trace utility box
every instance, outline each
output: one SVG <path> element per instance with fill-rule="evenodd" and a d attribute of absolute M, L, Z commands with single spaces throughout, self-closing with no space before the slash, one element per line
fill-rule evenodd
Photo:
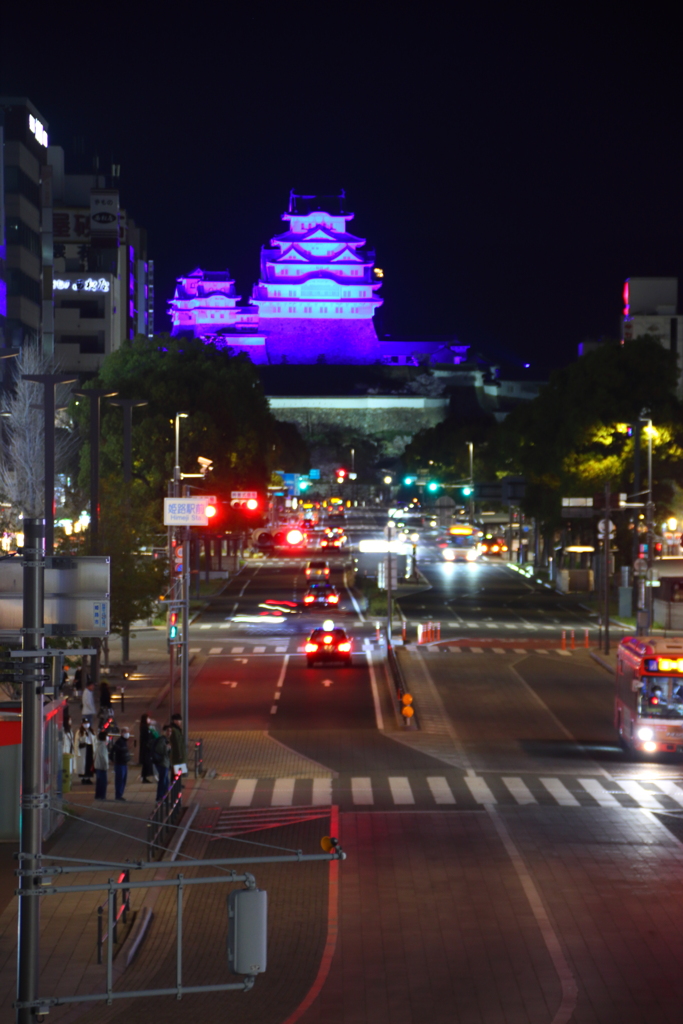
<path fill-rule="evenodd" d="M 259 889 L 242 889 L 231 892 L 227 898 L 229 922 L 228 941 L 228 959 L 231 970 L 234 974 L 253 975 L 265 972 L 267 963 L 267 892 Z"/>
<path fill-rule="evenodd" d="M 618 589 L 618 613 L 620 618 L 627 618 L 633 616 L 633 589 L 629 586 L 620 586 Z"/>

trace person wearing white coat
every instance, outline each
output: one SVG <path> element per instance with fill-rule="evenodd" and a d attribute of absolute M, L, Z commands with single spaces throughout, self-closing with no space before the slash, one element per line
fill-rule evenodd
<path fill-rule="evenodd" d="M 83 784 L 92 784 L 92 776 L 94 772 L 94 738 L 89 721 L 83 721 L 76 735 L 77 763 L 77 770 Z"/>

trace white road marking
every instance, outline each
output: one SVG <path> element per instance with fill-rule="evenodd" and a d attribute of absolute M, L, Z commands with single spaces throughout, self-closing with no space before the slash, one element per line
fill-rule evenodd
<path fill-rule="evenodd" d="M 535 804 L 538 802 L 522 779 L 518 777 L 503 777 L 502 781 L 510 792 L 518 804 L 522 805 Z"/>
<path fill-rule="evenodd" d="M 314 806 L 323 805 L 331 805 L 332 801 L 332 780 L 323 778 L 313 778 L 312 797 L 312 802 Z"/>
<path fill-rule="evenodd" d="M 209 651 L 210 656 L 211 655 L 216 655 L 221 653 L 222 651 L 222 647 L 212 647 Z"/>
<path fill-rule="evenodd" d="M 351 779 L 352 798 L 354 805 L 374 805 L 374 800 L 371 781 L 370 777 L 356 777 Z"/>
<path fill-rule="evenodd" d="M 295 782 L 296 780 L 292 778 L 280 778 L 275 781 L 271 802 L 271 806 L 291 806 L 293 799 Z"/>
<path fill-rule="evenodd" d="M 287 646 L 276 646 L 275 649 L 275 653 L 286 653 L 287 651 Z"/>
<path fill-rule="evenodd" d="M 525 654 L 528 652 L 524 649 L 519 649 L 515 648 L 517 649 L 513 649 L 513 653 L 518 654 Z"/>
<path fill-rule="evenodd" d="M 579 802 L 564 785 L 559 779 L 549 778 L 541 778 L 540 780 L 543 785 L 558 803 L 562 806 L 580 806 Z"/>
<path fill-rule="evenodd" d="M 289 655 L 286 655 L 283 660 L 283 663 L 278 680 L 276 685 L 277 689 L 281 689 L 284 683 L 285 678 L 289 660 Z"/>
<path fill-rule="evenodd" d="M 257 784 L 257 779 L 238 779 L 230 801 L 230 807 L 246 807 L 251 805 Z"/>
<path fill-rule="evenodd" d="M 627 792 L 641 807 L 656 810 L 662 810 L 662 805 L 657 799 L 655 794 L 645 789 L 637 781 L 631 780 L 620 779 L 618 781 L 619 786 Z"/>
<path fill-rule="evenodd" d="M 683 806 L 683 791 L 676 783 L 671 780 L 659 780 L 654 784 L 667 795 L 681 806 Z"/>
<path fill-rule="evenodd" d="M 413 805 L 415 801 L 409 781 L 407 777 L 389 777 L 388 781 L 394 803 L 398 805 Z"/>
<path fill-rule="evenodd" d="M 597 779 L 592 778 L 588 779 L 577 779 L 580 784 L 598 803 L 601 807 L 620 807 L 622 806 L 616 798 L 604 788 Z"/>
<path fill-rule="evenodd" d="M 277 705 L 273 705 L 270 710 L 271 715 L 272 714 L 276 714 L 277 712 Z"/>
<path fill-rule="evenodd" d="M 203 624 L 198 627 L 202 630 L 210 629 L 212 625 L 208 624 Z"/>
<path fill-rule="evenodd" d="M 484 653 L 482 648 L 476 647 L 472 647 L 469 649 L 471 653 L 479 654 L 483 654 Z"/>
<path fill-rule="evenodd" d="M 571 656 L 571 651 L 566 650 L 562 649 L 558 649 L 557 651 L 558 655 L 563 656 Z"/>
<path fill-rule="evenodd" d="M 332 685 L 333 685 L 333 680 L 331 679 L 324 679 L 326 680 L 322 680 L 322 685 L 328 688 Z"/>
<path fill-rule="evenodd" d="M 265 652 L 267 647 L 263 646 L 255 646 L 253 649 L 253 653 L 256 654 L 260 654 Z"/>
<path fill-rule="evenodd" d="M 372 651 L 368 642 L 365 650 L 370 678 L 377 729 L 383 732 L 383 716 L 380 701 L 379 694 L 372 656 Z"/>
<path fill-rule="evenodd" d="M 443 777 L 430 777 L 426 780 L 436 803 L 442 805 L 452 805 L 457 802 L 445 778 Z"/>
<path fill-rule="evenodd" d="M 237 681 L 223 680 L 225 681 L 221 681 L 221 685 L 230 686 L 231 688 L 235 688 L 238 684 Z"/>
<path fill-rule="evenodd" d="M 242 596 L 244 592 L 249 585 L 251 581 L 252 580 L 247 580 L 239 593 L 239 596 Z"/>
<path fill-rule="evenodd" d="M 242 646 L 236 646 L 231 648 L 231 653 L 236 654 L 240 654 L 244 651 L 244 647 Z"/>
<path fill-rule="evenodd" d="M 497 648 L 492 648 L 493 653 L 498 654 L 504 654 L 506 653 L 505 649 Z"/>
<path fill-rule="evenodd" d="M 464 780 L 468 787 L 475 801 L 481 804 L 496 804 L 497 800 L 484 780 L 475 776 L 466 776 Z"/>
<path fill-rule="evenodd" d="M 273 699 L 275 700 L 279 700 L 281 697 L 281 690 L 277 690 L 274 695 Z"/>
<path fill-rule="evenodd" d="M 196 647 L 194 648 L 190 648 L 188 653 L 193 654 L 201 652 L 201 648 Z"/>

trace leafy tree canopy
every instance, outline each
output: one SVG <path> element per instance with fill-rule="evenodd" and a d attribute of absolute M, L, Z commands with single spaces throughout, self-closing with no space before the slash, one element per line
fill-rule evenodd
<path fill-rule="evenodd" d="M 273 468 L 296 471 L 308 469 L 306 448 L 295 427 L 277 422 L 271 414 L 255 367 L 244 354 L 234 355 L 198 339 L 161 335 L 153 338 L 139 336 L 108 357 L 90 386 L 117 391 L 119 396 L 147 400 L 147 405 L 133 411 L 133 474 L 136 487 L 149 497 L 162 498 L 174 470 L 174 420 L 178 411 L 190 414 L 181 421 L 181 469 L 185 472 L 198 472 L 198 455 L 212 460 L 214 467 L 206 482 L 219 495 L 233 489 L 264 487 Z M 123 447 L 123 411 L 102 401 L 101 461 L 103 477 L 121 475 Z M 81 483 L 86 486 L 89 471 L 88 404 L 82 400 L 73 410 L 85 442 L 81 454 Z"/>

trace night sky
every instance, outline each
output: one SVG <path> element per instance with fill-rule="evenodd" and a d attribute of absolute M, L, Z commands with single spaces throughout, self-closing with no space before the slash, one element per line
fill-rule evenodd
<path fill-rule="evenodd" d="M 681 123 L 681 60 L 678 33 L 663 4 L 623 5 L 288 3 L 154 5 L 153 14 L 143 6 L 70 4 L 56 12 L 22 5 L 28 14 L 0 14 L 0 92 L 29 96 L 49 122 L 51 142 L 65 146 L 68 172 L 89 170 L 95 152 L 103 166 L 120 162 L 122 204 L 147 229 L 157 269 L 156 330 L 169 328 L 165 308 L 176 277 L 192 270 L 230 268 L 244 297 L 258 276 L 259 246 L 281 231 L 289 190 L 326 194 L 344 188 L 356 218 L 349 227 L 375 247 L 385 278 L 380 328 L 396 337 L 447 335 L 496 355 L 506 355 L 541 369 L 570 360 L 585 336 L 617 335 L 622 278 L 644 274 L 683 275 L 682 236 L 683 133 Z"/>

